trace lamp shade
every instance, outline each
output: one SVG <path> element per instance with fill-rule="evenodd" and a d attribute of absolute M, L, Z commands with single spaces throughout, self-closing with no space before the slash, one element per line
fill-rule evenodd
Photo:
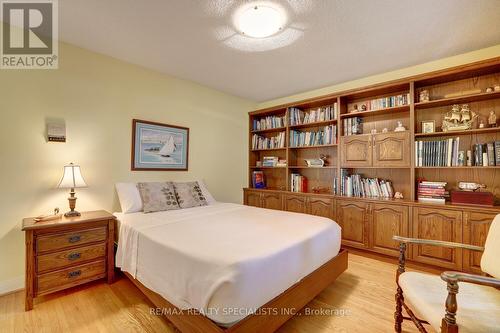
<path fill-rule="evenodd" d="M 81 171 L 80 166 L 75 165 L 72 163 L 64 167 L 64 173 L 58 186 L 58 188 L 79 188 L 88 187 L 84 180 Z"/>

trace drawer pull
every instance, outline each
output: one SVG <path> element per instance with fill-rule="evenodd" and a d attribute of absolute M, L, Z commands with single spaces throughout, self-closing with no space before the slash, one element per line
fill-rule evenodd
<path fill-rule="evenodd" d="M 68 278 L 73 278 L 77 277 L 81 275 L 81 270 L 78 270 L 74 271 L 68 273 Z"/>
<path fill-rule="evenodd" d="M 69 237 L 69 240 L 68 238 L 69 243 L 75 243 L 81 241 L 81 237 L 80 235 L 77 235 Z"/>
<path fill-rule="evenodd" d="M 68 255 L 68 260 L 72 261 L 75 260 L 80 259 L 81 257 L 81 253 L 72 253 Z"/>

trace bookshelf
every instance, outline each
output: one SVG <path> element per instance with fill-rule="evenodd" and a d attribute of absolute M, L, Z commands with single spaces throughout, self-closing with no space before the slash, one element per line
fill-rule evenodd
<path fill-rule="evenodd" d="M 249 188 L 245 189 L 245 204 L 331 217 L 343 227 L 343 245 L 397 257 L 397 245 L 392 240 L 393 234 L 424 238 L 431 234 L 444 241 L 465 241 L 481 244 L 493 215 L 500 213 L 500 165 L 476 166 L 418 166 L 416 159 L 415 141 L 441 140 L 460 137 L 458 151 L 470 151 L 475 144 L 500 141 L 500 91 L 485 92 L 486 88 L 500 84 L 500 57 L 489 60 L 370 86 L 256 111 L 249 113 L 249 143 L 253 134 L 274 135 L 278 132 L 285 132 L 285 147 L 278 150 L 249 150 Z M 418 202 L 416 183 L 417 179 L 447 182 L 447 190 L 456 190 L 459 181 L 474 182 L 486 185 L 486 190 L 493 193 L 496 206 L 472 206 L 447 203 L 440 205 Z M 334 191 L 333 180 L 341 175 L 341 169 L 346 169 L 352 174 L 361 174 L 365 177 L 390 180 L 395 191 L 403 193 L 403 199 L 366 197 L 345 197 Z M 474 272 L 478 265 L 478 256 L 463 252 L 463 261 L 457 249 L 445 254 L 420 246 L 414 249 L 414 260 L 431 265 Z M 443 116 L 451 110 L 452 104 L 466 104 L 479 116 L 471 130 L 442 132 Z M 290 147 L 290 131 L 315 131 L 330 125 L 336 125 L 336 144 Z M 305 112 L 334 105 L 337 111 L 335 119 L 290 126 L 289 108 L 297 108 Z M 253 132 L 254 120 L 272 115 L 286 117 L 285 127 Z M 307 191 L 303 193 L 290 192 L 290 179 L 292 172 L 308 177 Z M 283 168 L 257 167 L 255 163 L 265 156 L 277 156 L 288 163 Z M 252 171 L 263 171 L 268 188 L 260 190 L 252 189 Z M 326 166 L 321 168 L 306 167 L 305 159 L 319 158 L 321 154 L 326 156 Z M 487 118 L 491 109 L 498 115 L 497 127 L 477 128 L 481 119 L 487 127 Z M 422 121 L 435 121 L 435 133 L 422 133 Z M 356 135 L 351 134 L 353 121 L 363 122 Z M 421 90 L 429 91 L 430 101 L 419 101 Z M 406 128 L 404 132 L 394 132 L 400 122 Z M 404 101 L 400 98 L 394 106 L 394 96 L 406 96 Z M 344 125 L 347 120 L 351 122 L 347 131 Z M 392 101 L 383 105 L 382 100 Z M 438 224 L 442 226 L 439 230 L 435 229 Z"/>

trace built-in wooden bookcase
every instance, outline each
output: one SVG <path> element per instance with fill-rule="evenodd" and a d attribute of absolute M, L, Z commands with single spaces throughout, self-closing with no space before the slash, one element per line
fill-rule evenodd
<path fill-rule="evenodd" d="M 456 189 L 459 181 L 467 181 L 485 184 L 495 197 L 496 203 L 500 205 L 500 166 L 418 167 L 415 160 L 415 140 L 433 140 L 451 137 L 460 137 L 459 150 L 468 151 L 475 144 L 500 140 L 500 127 L 488 128 L 488 115 L 491 110 L 495 111 L 500 121 L 500 91 L 485 92 L 487 88 L 500 84 L 500 58 L 488 61 L 421 75 L 392 82 L 348 91 L 281 106 L 250 112 L 250 144 L 254 133 L 268 138 L 285 131 L 286 142 L 284 148 L 268 150 L 249 150 L 249 183 L 251 188 L 253 171 L 260 170 L 264 172 L 267 188 L 273 190 L 290 191 L 290 175 L 295 172 L 308 178 L 307 194 L 321 187 L 323 194 L 334 196 L 333 179 L 339 177 L 341 168 L 346 168 L 352 173 L 359 173 L 365 177 L 386 179 L 392 182 L 394 190 L 403 193 L 403 202 L 416 202 L 416 180 L 422 178 L 433 181 L 446 181 L 449 189 Z M 315 131 L 327 125 L 337 125 L 337 143 L 322 146 L 306 147 L 290 147 L 290 131 Z M 441 132 L 443 116 L 451 109 L 452 104 L 470 104 L 470 109 L 479 115 L 473 129 L 464 131 Z M 289 108 L 298 108 L 306 112 L 319 107 L 326 107 L 335 103 L 338 109 L 336 119 L 308 124 L 290 125 Z M 253 121 L 271 115 L 285 116 L 286 123 L 284 127 L 253 131 Z M 371 108 L 368 101 L 381 98 L 407 94 L 409 98 L 405 105 Z M 357 135 L 346 135 L 343 122 L 354 117 L 363 118 L 362 133 Z M 262 160 L 264 156 L 276 156 L 287 161 L 287 167 L 257 167 L 256 162 Z M 317 158 L 326 154 L 326 168 L 307 168 L 305 159 Z M 435 133 L 422 133 L 422 121 L 435 121 Z M 421 90 L 429 90 L 430 101 L 419 101 Z M 399 121 L 407 129 L 403 132 L 393 132 Z M 469 92 L 460 96 L 447 97 L 447 94 Z M 480 121 L 485 124 L 485 128 L 477 128 Z M 469 93 L 477 88 L 477 93 Z M 367 105 L 366 111 L 361 105 Z M 357 105 L 358 111 L 353 112 Z"/>
<path fill-rule="evenodd" d="M 464 243 L 483 246 L 492 219 L 500 212 L 500 166 L 484 166 L 420 167 L 416 160 L 415 141 L 460 138 L 459 151 L 468 151 L 474 144 L 500 141 L 500 127 L 478 128 L 478 120 L 470 130 L 442 132 L 443 117 L 454 104 L 468 104 L 485 124 L 490 111 L 494 110 L 500 121 L 500 91 L 485 92 L 486 88 L 500 84 L 500 57 L 485 61 L 371 86 L 257 111 L 250 112 L 250 144 L 254 133 L 252 129 L 253 120 L 270 115 L 285 115 L 288 121 L 289 108 L 299 108 L 304 111 L 337 103 L 338 111 L 337 119 L 325 122 L 294 126 L 287 124 L 281 128 L 259 131 L 262 136 L 269 137 L 285 131 L 286 147 L 276 150 L 249 151 L 249 188 L 244 189 L 244 202 L 248 205 L 328 217 L 336 221 L 342 228 L 342 246 L 397 257 L 399 252 L 397 243 L 391 238 L 395 235 Z M 484 206 L 422 203 L 417 200 L 416 181 L 421 178 L 431 181 L 445 181 L 449 190 L 456 189 L 459 181 L 476 182 L 487 186 L 486 190 L 494 193 L 496 206 Z M 340 175 L 342 167 L 366 177 L 391 180 L 395 191 L 403 193 L 405 199 L 387 199 L 346 197 L 332 193 L 333 180 Z M 480 273 L 480 254 L 469 250 L 436 248 L 424 245 L 411 245 L 408 258 L 413 261 L 442 268 Z M 309 131 L 331 124 L 337 125 L 337 143 L 328 146 L 292 148 L 289 144 L 290 132 L 294 130 Z M 370 100 L 409 93 L 408 105 L 363 110 L 360 106 Z M 307 193 L 290 192 L 290 178 L 292 173 L 298 173 L 308 178 Z M 256 168 L 256 161 L 262 160 L 264 156 L 276 156 L 287 161 L 285 168 Z M 363 128 L 359 135 L 346 135 L 343 122 L 354 117 L 363 118 Z M 263 170 L 268 189 L 252 189 L 252 174 L 253 170 Z M 319 158 L 321 154 L 326 155 L 326 168 L 308 168 L 304 159 Z M 435 121 L 435 133 L 422 133 L 422 121 Z M 419 101 L 421 90 L 429 90 L 430 101 Z M 403 132 L 394 132 L 399 120 L 407 130 Z M 327 188 L 325 193 L 313 193 L 313 188 Z M 448 94 L 468 92 L 457 97 Z M 356 103 L 359 112 L 352 112 Z"/>

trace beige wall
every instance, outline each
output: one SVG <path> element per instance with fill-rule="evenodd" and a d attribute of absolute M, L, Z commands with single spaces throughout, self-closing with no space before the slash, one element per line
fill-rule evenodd
<path fill-rule="evenodd" d="M 495 46 L 474 51 L 467 53 L 446 58 L 410 67 L 358 79 L 297 94 L 259 103 L 258 109 L 289 103 L 342 91 L 358 88 L 374 84 L 381 83 L 393 80 L 456 66 L 492 58 L 500 56 L 500 44 Z"/>
<path fill-rule="evenodd" d="M 114 211 L 119 210 L 114 182 L 137 180 L 162 180 L 203 178 L 214 195 L 219 201 L 242 202 L 242 189 L 247 183 L 247 113 L 256 104 L 190 82 L 174 78 L 62 43 L 60 49 L 60 68 L 56 70 L 0 70 L 0 182 L 1 188 L 0 211 L 0 291 L 22 285 L 24 270 L 24 236 L 20 229 L 21 218 L 47 212 L 56 206 L 65 211 L 67 207 L 67 191 L 55 189 L 64 165 L 73 162 L 80 164 L 89 188 L 77 191 L 79 210 L 103 209 Z M 135 118 L 190 127 L 189 172 L 130 172 L 131 136 L 131 122 Z M 45 122 L 47 118 L 65 118 L 67 129 L 67 143 L 47 143 L 45 139 Z"/>

